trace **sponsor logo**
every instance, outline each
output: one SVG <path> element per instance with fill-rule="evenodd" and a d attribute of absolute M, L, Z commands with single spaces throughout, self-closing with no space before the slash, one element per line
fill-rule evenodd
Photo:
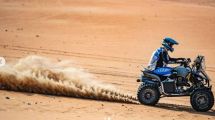
<path fill-rule="evenodd" d="M 165 72 L 169 72 L 170 70 L 165 68 L 162 68 L 158 69 L 158 72 L 165 73 Z"/>

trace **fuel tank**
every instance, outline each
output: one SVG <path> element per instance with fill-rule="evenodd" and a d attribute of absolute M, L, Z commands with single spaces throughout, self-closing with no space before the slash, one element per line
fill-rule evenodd
<path fill-rule="evenodd" d="M 184 77 L 185 78 L 191 71 L 192 70 L 188 67 L 180 66 L 177 67 L 176 68 L 175 66 L 174 71 L 177 72 L 177 76 Z"/>

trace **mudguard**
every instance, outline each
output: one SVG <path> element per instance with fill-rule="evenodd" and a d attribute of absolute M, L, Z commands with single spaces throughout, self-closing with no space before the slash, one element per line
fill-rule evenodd
<path fill-rule="evenodd" d="M 144 84 L 152 84 L 158 86 L 160 84 L 159 81 L 156 81 L 148 78 L 142 75 L 139 80 L 138 78 L 137 81 L 138 82 L 142 82 Z"/>
<path fill-rule="evenodd" d="M 191 93 L 190 91 L 190 95 L 191 95 L 195 92 L 199 90 L 211 91 L 212 87 L 211 85 L 210 87 L 206 87 L 196 88 L 193 90 L 192 91 Z"/>

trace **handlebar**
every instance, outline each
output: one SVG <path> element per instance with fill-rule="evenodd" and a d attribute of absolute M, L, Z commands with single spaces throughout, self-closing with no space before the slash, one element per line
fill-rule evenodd
<path fill-rule="evenodd" d="M 182 58 L 184 59 L 180 59 L 176 61 L 173 63 L 171 64 L 180 64 L 185 66 L 190 65 L 188 64 L 192 61 L 191 60 L 190 58 Z"/>

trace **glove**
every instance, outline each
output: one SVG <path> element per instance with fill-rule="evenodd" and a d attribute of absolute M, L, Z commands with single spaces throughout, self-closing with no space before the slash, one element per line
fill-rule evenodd
<path fill-rule="evenodd" d="M 188 60 L 185 58 L 179 58 L 183 61 Z"/>
<path fill-rule="evenodd" d="M 185 58 L 177 58 L 177 61 L 182 60 L 180 61 L 185 61 L 187 59 Z"/>

